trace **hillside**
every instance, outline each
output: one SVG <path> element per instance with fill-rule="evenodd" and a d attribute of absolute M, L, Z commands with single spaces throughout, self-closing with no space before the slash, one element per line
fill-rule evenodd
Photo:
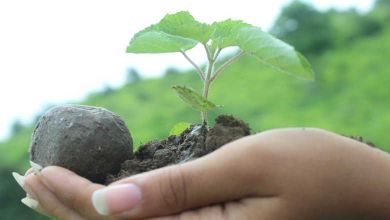
<path fill-rule="evenodd" d="M 300 127 L 304 126 L 325 128 L 342 134 L 360 136 L 372 141 L 385 150 L 390 151 L 390 136 L 386 134 L 390 129 L 390 63 L 388 59 L 390 55 L 390 29 L 371 37 L 359 40 L 340 49 L 329 51 L 313 61 L 317 75 L 317 80 L 313 82 L 302 81 L 290 76 L 278 73 L 269 68 L 261 66 L 251 58 L 245 57 L 228 68 L 214 84 L 210 93 L 210 100 L 225 106 L 210 114 L 210 121 L 218 114 L 232 114 L 245 120 L 250 124 L 254 132 L 281 127 Z M 118 113 L 124 118 L 134 138 L 134 142 L 136 146 L 149 140 L 167 136 L 171 128 L 175 123 L 183 121 L 190 122 L 200 122 L 200 116 L 198 112 L 189 108 L 179 100 L 170 86 L 178 84 L 190 85 L 194 88 L 199 89 L 198 76 L 191 72 L 187 73 L 180 73 L 170 72 L 160 79 L 143 80 L 128 84 L 115 91 L 90 95 L 82 104 L 101 106 Z M 1 203 L 8 201 L 6 206 L 0 206 L 0 212 L 12 217 L 18 211 L 22 217 L 32 214 L 21 206 L 18 199 L 22 198 L 22 194 L 11 177 L 10 172 L 15 170 L 22 172 L 28 165 L 28 157 L 27 150 L 32 130 L 32 127 L 22 131 L 5 142 L 0 144 L 0 172 L 1 176 L 0 187 Z"/>

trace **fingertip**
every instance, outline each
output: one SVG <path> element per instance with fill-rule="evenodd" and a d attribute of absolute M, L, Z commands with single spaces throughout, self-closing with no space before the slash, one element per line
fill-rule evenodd
<path fill-rule="evenodd" d="M 24 176 L 26 176 L 32 173 L 33 173 L 33 169 L 31 168 L 30 168 L 25 172 Z"/>

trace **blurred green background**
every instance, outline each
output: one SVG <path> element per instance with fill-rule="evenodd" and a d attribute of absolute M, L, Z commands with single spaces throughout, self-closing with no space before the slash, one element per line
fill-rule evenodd
<path fill-rule="evenodd" d="M 293 45 L 308 57 L 316 72 L 316 82 L 301 81 L 260 65 L 249 57 L 244 57 L 227 69 L 211 88 L 210 99 L 216 103 L 224 105 L 221 109 L 210 113 L 210 120 L 220 113 L 228 113 L 240 117 L 249 123 L 255 132 L 278 127 L 303 126 L 324 128 L 346 135 L 362 136 L 386 151 L 390 151 L 390 83 L 390 0 L 377 0 L 374 8 L 369 13 L 361 14 L 354 10 L 342 11 L 330 10 L 323 12 L 318 11 L 309 5 L 296 1 L 285 7 L 270 32 Z M 199 113 L 189 108 L 178 99 L 170 87 L 177 84 L 186 84 L 200 90 L 200 83 L 194 71 L 184 72 L 169 68 L 163 78 L 144 80 L 136 70 L 128 71 L 127 84 L 118 89 L 106 88 L 101 92 L 92 94 L 80 104 L 101 106 L 118 113 L 124 118 L 134 138 L 134 142 L 136 146 L 149 140 L 166 137 L 174 124 L 181 121 L 200 122 Z M 28 155 L 27 150 L 34 125 L 26 126 L 15 121 L 12 130 L 13 136 L 0 145 L 0 207 L 1 219 L 45 219 L 22 205 L 19 200 L 25 195 L 11 176 L 12 171 L 24 172 L 28 166 Z"/>

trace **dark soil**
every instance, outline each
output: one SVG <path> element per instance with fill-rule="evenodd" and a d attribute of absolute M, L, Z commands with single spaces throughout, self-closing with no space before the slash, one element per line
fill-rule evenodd
<path fill-rule="evenodd" d="M 210 129 L 198 124 L 193 125 L 178 136 L 170 136 L 166 139 L 160 140 L 155 140 L 141 146 L 139 148 L 130 159 L 122 163 L 120 172 L 116 175 L 108 175 L 106 183 L 108 184 L 117 180 L 133 175 L 173 164 L 177 164 L 189 161 L 205 155 L 217 149 L 225 144 L 250 134 L 250 129 L 248 125 L 241 120 L 228 115 L 220 115 L 215 120 L 215 125 Z"/>
<path fill-rule="evenodd" d="M 362 139 L 364 138 L 360 136 L 346 136 L 348 137 L 358 141 L 366 144 L 372 147 L 377 147 L 373 142 Z"/>

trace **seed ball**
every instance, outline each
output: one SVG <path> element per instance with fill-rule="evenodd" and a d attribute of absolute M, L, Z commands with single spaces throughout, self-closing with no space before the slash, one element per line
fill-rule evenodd
<path fill-rule="evenodd" d="M 63 105 L 51 109 L 44 114 L 39 120 L 33 133 L 30 148 L 30 160 L 44 167 L 54 165 L 64 167 L 96 183 L 104 183 L 105 179 L 108 174 L 115 174 L 119 171 L 121 163 L 132 156 L 133 145 L 131 136 L 123 120 L 116 114 L 103 108 L 97 107 L 77 105 Z"/>

